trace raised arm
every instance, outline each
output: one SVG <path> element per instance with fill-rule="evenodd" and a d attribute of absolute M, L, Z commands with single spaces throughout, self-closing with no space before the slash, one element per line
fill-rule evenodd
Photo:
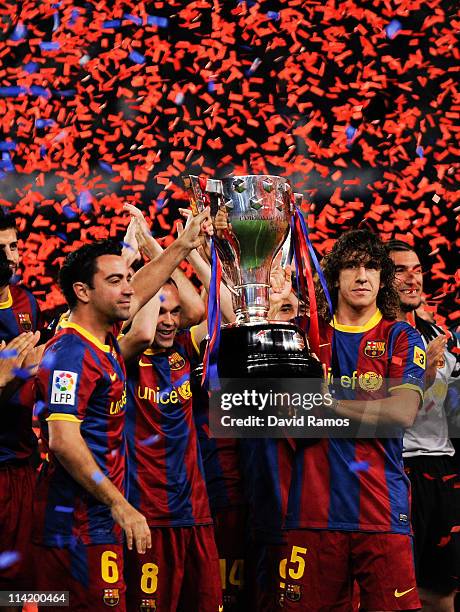
<path fill-rule="evenodd" d="M 128 361 L 148 348 L 153 341 L 155 334 L 160 306 L 160 297 L 158 292 L 154 297 L 149 300 L 136 314 L 133 319 L 129 330 L 122 337 L 119 341 L 120 349 L 124 359 Z"/>
<path fill-rule="evenodd" d="M 195 287 L 179 267 L 178 267 L 170 274 L 178 288 L 182 306 L 180 327 L 187 327 L 191 325 L 199 323 L 203 318 L 205 314 L 205 308 L 200 296 Z M 151 234 L 148 223 L 140 210 L 134 206 L 126 203 L 124 207 L 132 217 L 136 224 L 136 241 L 144 254 L 151 260 L 155 259 L 163 253 L 163 249 L 157 241 Z M 184 230 L 182 224 L 178 224 L 178 237 L 182 234 Z"/>
<path fill-rule="evenodd" d="M 204 233 L 212 233 L 212 227 L 209 210 L 208 208 L 194 218 L 179 238 L 178 238 L 165 250 L 156 258 L 141 268 L 134 276 L 131 282 L 134 290 L 134 295 L 132 301 L 131 317 L 150 299 L 155 295 L 179 264 L 188 254 L 193 249 L 198 247 L 203 241 Z"/>

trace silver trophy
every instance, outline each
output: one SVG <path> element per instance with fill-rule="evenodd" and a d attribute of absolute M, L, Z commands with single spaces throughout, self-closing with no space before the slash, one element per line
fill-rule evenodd
<path fill-rule="evenodd" d="M 219 369 L 220 375 L 244 378 L 250 375 L 295 377 L 300 376 L 313 376 L 312 367 L 317 372 L 316 361 L 310 357 L 306 335 L 293 323 L 269 321 L 268 316 L 269 309 L 270 273 L 274 258 L 285 243 L 289 233 L 294 199 L 289 181 L 283 177 L 266 175 L 250 175 L 218 179 L 209 179 L 193 176 L 184 177 L 184 183 L 195 215 L 208 205 L 210 206 L 216 249 L 221 261 L 224 281 L 232 292 L 236 322 L 222 329 Z"/>

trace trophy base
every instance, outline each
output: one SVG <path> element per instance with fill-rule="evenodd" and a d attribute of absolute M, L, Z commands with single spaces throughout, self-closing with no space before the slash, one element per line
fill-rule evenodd
<path fill-rule="evenodd" d="M 323 378 L 321 363 L 310 354 L 305 334 L 295 324 L 279 322 L 258 323 L 241 325 L 230 325 L 222 328 L 221 333 L 218 368 L 220 378 Z"/>

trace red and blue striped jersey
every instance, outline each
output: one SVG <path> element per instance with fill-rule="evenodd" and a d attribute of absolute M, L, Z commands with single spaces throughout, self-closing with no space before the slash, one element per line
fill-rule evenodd
<path fill-rule="evenodd" d="M 402 461 L 402 430 L 401 437 L 382 439 L 323 439 L 316 444 L 297 451 L 291 483 L 286 528 L 291 529 L 305 528 L 396 533 L 410 533 L 409 481 L 404 472 Z M 378 310 L 366 325 L 357 327 L 322 322 L 320 328 L 322 348 L 321 361 L 328 367 L 329 379 L 333 376 L 335 388 L 343 399 L 373 400 L 388 397 L 391 388 L 403 387 L 413 389 L 423 394 L 423 382 L 426 357 L 423 342 L 418 332 L 405 322 L 385 320 Z"/>
<path fill-rule="evenodd" d="M 2 416 L 0 434 L 0 465 L 12 462 L 25 462 L 29 460 L 37 449 L 37 439 L 32 429 L 32 418 L 33 396 L 30 392 L 30 384 L 24 383 L 1 407 Z M 41 327 L 40 311 L 35 297 L 24 287 L 16 285 L 10 285 L 8 289 L 8 298 L 0 304 L 0 341 L 3 340 L 7 343 L 20 334 L 29 331 L 35 331 Z"/>
<path fill-rule="evenodd" d="M 145 516 L 150 526 L 186 526 L 212 524 L 196 428 L 193 418 L 190 379 L 191 362 L 194 358 L 194 350 L 189 331 L 182 331 L 177 334 L 172 349 L 162 350 L 148 349 L 128 367 L 128 393 L 126 430 L 128 443 L 128 468 L 127 495 L 129 502 Z"/>
<path fill-rule="evenodd" d="M 256 540 L 271 544 L 280 544 L 283 540 L 282 531 L 287 511 L 288 498 L 295 454 L 295 446 L 294 441 L 287 439 L 271 439 L 267 438 L 253 439 L 240 439 L 241 465 L 245 483 L 245 489 L 249 510 L 249 522 L 252 533 Z"/>
<path fill-rule="evenodd" d="M 193 410 L 203 462 L 210 507 L 213 514 L 219 510 L 244 505 L 246 502 L 244 492 L 244 485 L 241 472 L 239 440 L 231 438 L 211 438 L 209 428 L 209 399 L 207 391 L 203 390 L 199 383 L 193 390 Z"/>
<path fill-rule="evenodd" d="M 80 326 L 71 322 L 63 322 L 61 330 L 48 343 L 36 377 L 36 410 L 39 414 L 41 434 L 48 452 L 48 459 L 42 466 L 39 475 L 35 503 L 36 526 L 34 533 L 36 543 L 52 546 L 72 546 L 76 540 L 84 544 L 105 544 L 121 542 L 121 528 L 114 523 L 109 507 L 97 500 L 78 483 L 73 478 L 48 448 L 48 421 L 67 421 L 80 423 L 80 432 L 101 471 L 94 474 L 96 483 L 105 475 L 123 494 L 125 471 L 125 442 L 126 382 L 125 367 L 115 337 L 109 333 L 108 344 L 104 344 Z"/>

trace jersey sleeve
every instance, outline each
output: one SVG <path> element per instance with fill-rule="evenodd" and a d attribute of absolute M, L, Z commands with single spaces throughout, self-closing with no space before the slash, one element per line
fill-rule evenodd
<path fill-rule="evenodd" d="M 198 343 L 197 342 L 195 335 L 195 331 L 198 326 L 197 325 L 190 327 L 190 333 L 189 331 L 190 336 L 190 340 L 193 348 L 193 355 L 194 359 L 195 359 L 199 358 L 200 354 L 200 347 Z"/>
<path fill-rule="evenodd" d="M 399 388 L 405 388 L 414 390 L 420 393 L 423 399 L 425 369 L 426 367 L 426 355 L 423 341 L 421 336 L 417 330 L 405 323 L 397 324 L 391 343 L 392 347 L 390 358 L 390 367 L 389 372 L 390 386 L 389 391 Z"/>
<path fill-rule="evenodd" d="M 199 347 L 196 342 L 195 338 L 193 334 L 194 326 L 189 330 L 182 330 L 177 334 L 176 339 L 177 343 L 184 347 L 187 356 L 191 364 L 192 369 L 199 364 L 200 360 L 200 351 Z"/>
<path fill-rule="evenodd" d="M 95 388 L 98 377 L 89 362 L 86 346 L 73 336 L 64 337 L 46 350 L 42 363 L 45 367 L 40 367 L 37 378 L 38 397 L 46 404 L 42 414 L 47 421 L 57 421 L 82 422 L 85 416 L 89 399 Z"/>

